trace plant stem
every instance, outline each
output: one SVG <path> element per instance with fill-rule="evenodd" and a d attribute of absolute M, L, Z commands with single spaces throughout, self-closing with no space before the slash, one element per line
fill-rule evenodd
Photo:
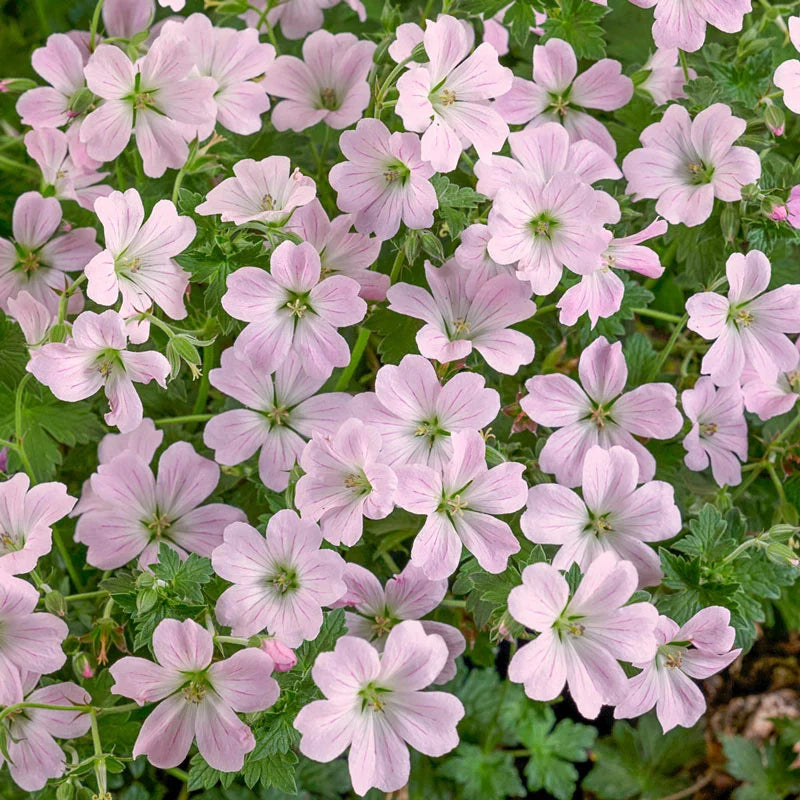
<path fill-rule="evenodd" d="M 170 775 L 180 780 L 185 783 L 187 783 L 189 779 L 189 773 L 179 768 L 175 767 L 176 768 L 168 768 L 164 770 L 165 773 Z"/>
<path fill-rule="evenodd" d="M 677 324 L 683 321 L 682 317 L 653 309 L 643 308 L 635 308 L 631 311 L 639 316 L 644 316 L 660 320 Z"/>
<path fill-rule="evenodd" d="M 200 422 L 209 420 L 215 415 L 211 414 L 191 414 L 189 415 L 179 416 L 155 420 L 156 425 L 178 424 L 190 422 Z"/>
<path fill-rule="evenodd" d="M 94 51 L 97 32 L 99 24 L 100 16 L 104 0 L 98 0 L 93 13 L 90 29 L 90 38 L 89 47 L 90 53 Z"/>
<path fill-rule="evenodd" d="M 667 360 L 679 337 L 683 331 L 688 320 L 688 314 L 684 314 L 684 316 L 678 320 L 678 323 L 674 329 L 666 345 L 659 354 L 659 357 L 651 372 L 650 379 L 653 380 L 658 376 Z"/>
<path fill-rule="evenodd" d="M 97 708 L 97 713 L 107 715 L 125 713 L 131 711 L 138 710 L 142 706 L 135 702 L 108 707 Z"/>
<path fill-rule="evenodd" d="M 95 591 L 86 592 L 68 595 L 63 598 L 65 602 L 71 602 L 75 601 L 93 599 L 107 596 L 108 592 L 105 590 L 97 590 Z"/>
<path fill-rule="evenodd" d="M 372 332 L 366 328 L 359 328 L 358 336 L 353 348 L 350 361 L 337 380 L 334 390 L 338 392 L 346 390 L 360 362 Z"/>
<path fill-rule="evenodd" d="M 24 394 L 24 390 L 31 377 L 31 373 L 26 373 L 21 379 L 17 387 L 15 395 L 15 437 L 17 444 L 17 452 L 25 470 L 29 477 L 32 484 L 36 482 L 35 476 L 30 462 L 24 449 L 22 429 L 22 399 Z"/>
<path fill-rule="evenodd" d="M 53 542 L 61 557 L 65 564 L 65 567 L 75 587 L 79 590 L 83 589 L 83 584 L 78 572 L 72 561 L 71 557 L 63 540 L 57 528 L 53 528 L 52 533 Z"/>
<path fill-rule="evenodd" d="M 206 405 L 209 392 L 209 372 L 213 367 L 215 362 L 216 348 L 215 346 L 216 342 L 212 342 L 203 349 L 203 372 L 193 408 L 193 415 L 202 415 L 202 412 Z"/>
<path fill-rule="evenodd" d="M 404 256 L 404 250 L 400 247 L 392 265 L 390 273 L 390 282 L 393 286 L 399 276 L 403 264 Z"/>
<path fill-rule="evenodd" d="M 684 79 L 684 84 L 690 82 L 690 77 L 688 65 L 687 61 L 686 56 L 683 50 L 679 50 L 679 55 L 681 66 L 683 71 Z"/>

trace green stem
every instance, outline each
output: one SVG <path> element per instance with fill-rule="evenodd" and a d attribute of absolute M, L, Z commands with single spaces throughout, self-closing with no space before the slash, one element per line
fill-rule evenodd
<path fill-rule="evenodd" d="M 63 598 L 65 602 L 70 602 L 82 600 L 94 599 L 107 596 L 108 592 L 105 590 L 98 590 L 68 595 Z"/>
<path fill-rule="evenodd" d="M 773 446 L 783 441 L 800 423 L 800 410 L 794 420 L 771 442 Z"/>
<path fill-rule="evenodd" d="M 769 474 L 778 494 L 781 504 L 786 503 L 786 497 L 784 489 L 775 468 L 774 464 L 768 462 L 766 465 L 766 469 Z"/>
<path fill-rule="evenodd" d="M 409 56 L 394 66 L 381 86 L 375 96 L 375 101 L 374 110 L 372 116 L 380 120 L 381 113 L 383 109 L 383 102 L 387 93 L 391 88 L 397 78 L 406 66 L 413 58 Z"/>
<path fill-rule="evenodd" d="M 0 155 L 0 169 L 19 175 L 20 172 L 34 176 L 38 179 L 39 176 L 36 170 L 28 165 Z"/>
<path fill-rule="evenodd" d="M 31 377 L 31 373 L 26 373 L 22 378 L 16 389 L 15 398 L 15 438 L 17 442 L 17 453 L 32 484 L 36 482 L 35 476 L 30 462 L 24 448 L 22 428 L 22 409 L 23 411 L 22 399 L 24 395 L 24 389 Z"/>
<path fill-rule="evenodd" d="M 87 280 L 86 273 L 82 273 L 79 277 L 75 279 L 71 285 L 67 288 L 65 290 L 61 296 L 59 303 L 58 316 L 58 324 L 64 322 L 67 312 L 69 299 L 79 287 L 83 283 Z"/>
<path fill-rule="evenodd" d="M 64 562 L 67 571 L 75 587 L 80 590 L 83 588 L 83 583 L 73 562 L 66 546 L 57 528 L 53 528 L 52 533 L 53 542 L 61 557 Z"/>
<path fill-rule="evenodd" d="M 214 414 L 191 414 L 187 415 L 165 418 L 155 420 L 155 425 L 181 424 L 183 423 L 207 421 L 213 418 Z"/>
<path fill-rule="evenodd" d="M 363 327 L 359 329 L 358 336 L 353 348 L 350 361 L 337 380 L 334 390 L 338 392 L 343 391 L 348 387 L 361 360 L 371 334 L 370 330 Z"/>
<path fill-rule="evenodd" d="M 653 380 L 659 375 L 678 339 L 683 331 L 688 320 L 688 314 L 684 314 L 684 316 L 678 320 L 678 323 L 674 329 L 666 345 L 659 354 L 659 357 L 651 372 L 650 379 Z"/>
<path fill-rule="evenodd" d="M 176 768 L 168 768 L 164 770 L 165 773 L 170 775 L 180 780 L 185 783 L 187 783 L 189 779 L 189 773 L 179 768 L 175 767 Z"/>
<path fill-rule="evenodd" d="M 78 711 L 89 712 L 94 710 L 92 706 L 86 705 L 62 705 L 38 703 L 24 701 L 11 705 L 7 706 L 0 711 L 0 720 L 11 714 L 23 709 L 28 708 L 62 711 Z"/>
<path fill-rule="evenodd" d="M 549 305 L 542 306 L 537 309 L 536 316 L 544 314 L 549 313 L 557 309 L 557 304 L 547 304 Z"/>
<path fill-rule="evenodd" d="M 688 65 L 687 61 L 686 56 L 683 50 L 679 50 L 679 55 L 681 66 L 683 71 L 684 79 L 684 83 L 688 83 L 690 81 L 690 77 Z"/>
<path fill-rule="evenodd" d="M 683 318 L 675 315 L 653 309 L 643 308 L 632 308 L 632 312 L 639 316 L 643 316 L 677 324 L 682 322 Z"/>
<path fill-rule="evenodd" d="M 97 708 L 97 714 L 110 715 L 124 713 L 136 710 L 142 707 L 138 703 L 134 702 L 109 707 Z"/>
<path fill-rule="evenodd" d="M 203 372 L 196 399 L 193 408 L 193 415 L 200 415 L 206 405 L 209 392 L 209 374 L 215 363 L 216 350 L 215 341 L 203 348 Z"/>
<path fill-rule="evenodd" d="M 89 48 L 90 52 L 93 52 L 95 48 L 95 43 L 101 12 L 103 6 L 104 0 L 98 0 L 93 13 L 90 29 L 90 37 Z"/>
<path fill-rule="evenodd" d="M 392 265 L 390 273 L 390 282 L 393 286 L 400 274 L 404 258 L 404 250 L 400 247 Z"/>

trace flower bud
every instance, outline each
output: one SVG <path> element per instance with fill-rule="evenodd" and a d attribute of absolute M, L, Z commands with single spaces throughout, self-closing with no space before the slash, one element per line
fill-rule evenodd
<path fill-rule="evenodd" d="M 290 648 L 275 638 L 264 639 L 259 648 L 272 658 L 276 672 L 286 672 L 293 668 L 297 662 L 296 656 Z"/>
<path fill-rule="evenodd" d="M 723 237 L 728 242 L 733 242 L 739 230 L 740 222 L 738 212 L 735 206 L 731 204 L 726 204 L 723 208 L 720 217 L 720 225 Z"/>
<path fill-rule="evenodd" d="M 21 93 L 37 87 L 37 83 L 29 79 L 21 78 L 4 78 L 0 80 L 0 93 Z"/>
<path fill-rule="evenodd" d="M 44 604 L 47 611 L 60 617 L 66 616 L 67 606 L 63 595 L 57 591 L 50 591 L 45 595 Z"/>
<path fill-rule="evenodd" d="M 781 108 L 773 103 L 767 105 L 764 115 L 764 120 L 766 125 L 773 135 L 778 137 L 783 136 L 785 129 L 785 113 Z"/>

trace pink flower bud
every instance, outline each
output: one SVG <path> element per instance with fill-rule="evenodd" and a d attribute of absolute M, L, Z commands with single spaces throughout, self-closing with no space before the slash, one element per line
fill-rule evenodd
<path fill-rule="evenodd" d="M 293 668 L 298 662 L 293 650 L 278 640 L 273 638 L 264 640 L 261 645 L 260 649 L 272 658 L 276 672 L 286 672 Z"/>

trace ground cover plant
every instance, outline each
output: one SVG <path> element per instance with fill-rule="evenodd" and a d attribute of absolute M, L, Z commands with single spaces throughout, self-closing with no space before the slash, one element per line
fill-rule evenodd
<path fill-rule="evenodd" d="M 800 258 L 800 2 L 729 0 L 5 0 L 0 3 L 0 603 L 0 797 L 82 800 L 349 798 L 492 800 L 509 797 L 782 800 L 800 794 Z"/>

